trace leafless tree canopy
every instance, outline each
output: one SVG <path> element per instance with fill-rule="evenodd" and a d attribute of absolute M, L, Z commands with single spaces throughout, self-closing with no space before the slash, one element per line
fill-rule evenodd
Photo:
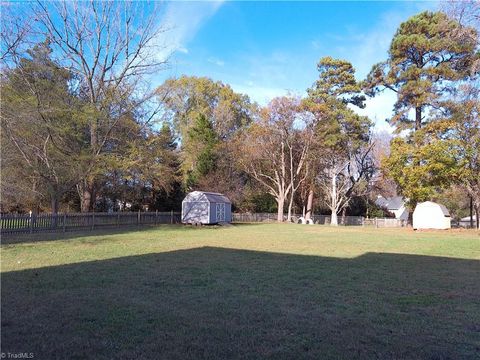
<path fill-rule="evenodd" d="M 123 87 L 132 88 L 145 75 L 157 72 L 165 65 L 167 60 L 161 56 L 165 47 L 160 40 L 166 29 L 161 26 L 156 9 L 146 9 L 151 5 L 141 2 L 70 2 L 65 1 L 52 3 L 39 2 L 33 9 L 37 20 L 40 25 L 38 31 L 51 40 L 64 64 L 72 69 L 85 81 L 86 91 L 92 103 L 96 103 L 101 99 L 108 96 L 109 92 L 118 90 Z"/>
<path fill-rule="evenodd" d="M 28 14 L 16 12 L 17 8 L 14 3 L 9 4 L 2 4 L 0 19 L 0 34 L 1 38 L 0 45 L 0 63 L 2 68 L 6 66 L 10 63 L 15 63 L 23 50 L 24 52 L 24 45 L 29 41 L 29 37 L 32 32 L 32 18 Z"/>

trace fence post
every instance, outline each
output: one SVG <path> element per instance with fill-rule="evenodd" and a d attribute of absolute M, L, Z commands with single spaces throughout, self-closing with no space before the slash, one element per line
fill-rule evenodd
<path fill-rule="evenodd" d="M 33 214 L 31 210 L 30 213 L 30 233 L 33 233 Z"/>
<path fill-rule="evenodd" d="M 154 224 L 157 224 L 158 220 L 158 210 L 156 210 L 155 213 L 155 217 Z"/>
<path fill-rule="evenodd" d="M 378 221 L 376 216 L 375 221 L 375 227 L 378 228 Z"/>
<path fill-rule="evenodd" d="M 66 230 L 66 213 L 64 213 L 63 218 L 63 231 L 65 234 Z"/>
<path fill-rule="evenodd" d="M 95 222 L 95 214 L 93 211 L 92 216 L 92 224 L 91 229 L 94 230 Z"/>
<path fill-rule="evenodd" d="M 137 225 L 140 225 L 140 210 L 138 210 L 137 219 Z"/>
<path fill-rule="evenodd" d="M 173 210 L 171 210 L 171 224 L 173 224 Z"/>

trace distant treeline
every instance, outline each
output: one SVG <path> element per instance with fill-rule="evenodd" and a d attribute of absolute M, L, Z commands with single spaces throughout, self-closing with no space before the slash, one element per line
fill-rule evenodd
<path fill-rule="evenodd" d="M 444 201 L 454 214 L 465 215 L 469 208 L 480 211 L 480 114 L 478 2 L 455 3 L 439 12 L 421 12 L 401 24 L 392 40 L 387 58 L 374 66 L 365 80 L 357 81 L 352 64 L 346 60 L 322 57 L 317 64 L 318 74 L 304 98 L 289 96 L 275 98 L 265 107 L 252 102 L 248 96 L 234 92 L 230 86 L 206 77 L 184 76 L 166 81 L 157 88 L 150 88 L 149 79 L 164 69 L 167 61 L 159 57 L 162 48 L 156 39 L 159 34 L 168 30 L 157 19 L 158 14 L 141 3 L 113 2 L 24 3 L 27 16 L 15 12 L 3 17 L 2 30 L 1 121 L 1 212 L 18 212 L 179 210 L 185 193 L 194 189 L 226 193 L 237 211 L 276 212 L 279 222 L 294 213 L 313 214 L 331 214 L 331 224 L 337 224 L 337 215 L 382 216 L 390 215 L 373 204 L 377 195 L 403 194 L 410 206 L 425 200 Z M 355 112 L 354 108 L 365 108 L 366 99 L 383 91 L 395 92 L 397 98 L 390 123 L 396 135 L 374 134 L 372 120 Z"/>

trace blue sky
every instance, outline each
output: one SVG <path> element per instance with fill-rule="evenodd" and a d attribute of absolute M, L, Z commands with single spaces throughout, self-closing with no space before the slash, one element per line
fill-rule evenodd
<path fill-rule="evenodd" d="M 169 77 L 177 77 L 183 74 L 209 77 L 230 84 L 235 91 L 248 94 L 255 101 L 265 104 L 274 97 L 290 93 L 303 95 L 307 87 L 311 86 L 317 77 L 316 64 L 320 58 L 327 55 L 348 60 L 355 66 L 359 80 L 367 74 L 374 63 L 384 60 L 392 37 L 399 24 L 410 16 L 426 9 L 438 10 L 439 2 L 250 2 L 176 2 L 166 3 L 164 22 L 170 28 L 166 40 L 173 52 L 168 69 L 155 78 L 155 82 L 160 82 Z M 389 130 L 384 119 L 390 116 L 395 95 L 387 93 L 367 102 L 367 108 L 359 113 L 369 115 L 376 123 L 377 130 Z"/>

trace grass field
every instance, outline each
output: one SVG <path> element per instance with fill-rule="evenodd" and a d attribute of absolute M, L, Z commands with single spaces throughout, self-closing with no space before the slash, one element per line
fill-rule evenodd
<path fill-rule="evenodd" d="M 255 224 L 218 228 L 195 228 L 168 226 L 119 233 L 73 234 L 46 235 L 46 241 L 1 245 L 2 353 L 33 353 L 35 359 L 228 359 L 232 358 L 311 359 L 327 358 L 402 359 L 472 359 L 480 357 L 480 236 L 474 231 L 416 232 L 404 229 L 334 228 L 329 227 L 273 224 Z"/>

